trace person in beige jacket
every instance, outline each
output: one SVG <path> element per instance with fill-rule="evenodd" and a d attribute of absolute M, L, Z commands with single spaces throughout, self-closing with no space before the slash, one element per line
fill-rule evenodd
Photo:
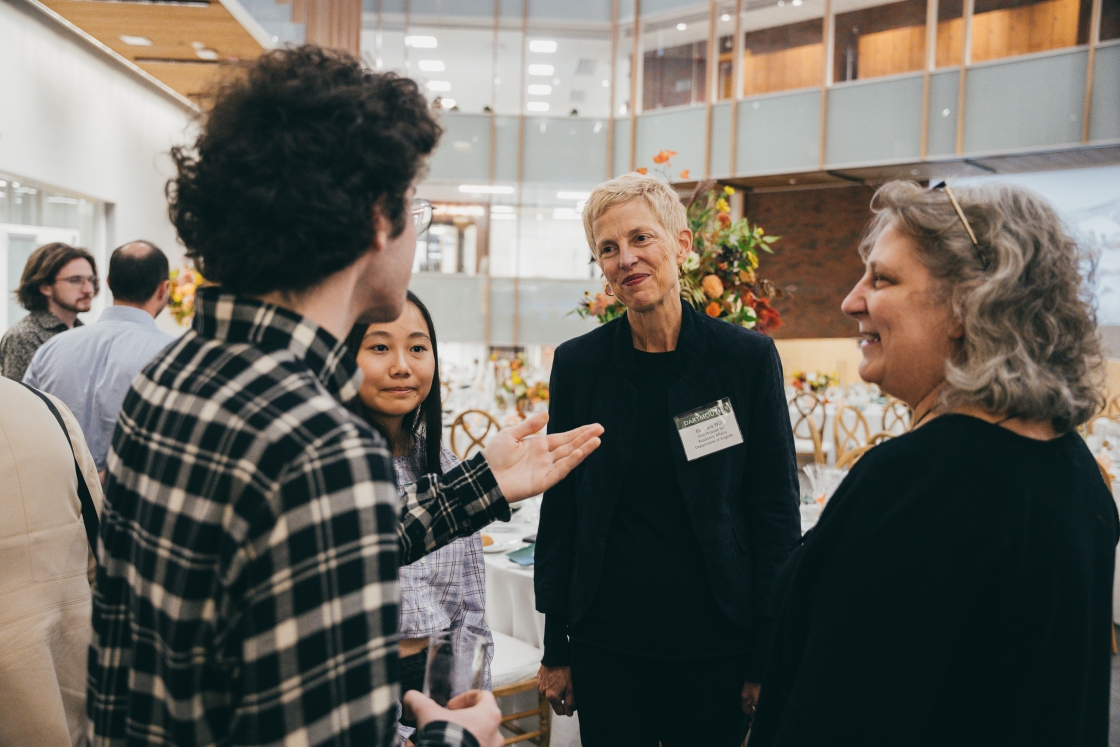
<path fill-rule="evenodd" d="M 0 745 L 40 745 L 54 747 L 85 744 L 86 714 L 87 658 L 91 635 L 92 587 L 96 562 L 83 523 L 74 462 L 76 458 L 98 513 L 101 509 L 102 493 L 95 466 L 77 421 L 60 400 L 50 397 L 65 422 L 71 443 L 44 401 L 20 383 L 0 377 L 0 710 Z"/>

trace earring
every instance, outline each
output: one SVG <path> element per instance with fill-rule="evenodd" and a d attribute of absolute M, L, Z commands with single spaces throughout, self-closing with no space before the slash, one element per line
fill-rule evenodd
<path fill-rule="evenodd" d="M 607 296 L 614 297 L 615 295 L 611 287 L 608 282 L 605 288 L 605 293 Z"/>

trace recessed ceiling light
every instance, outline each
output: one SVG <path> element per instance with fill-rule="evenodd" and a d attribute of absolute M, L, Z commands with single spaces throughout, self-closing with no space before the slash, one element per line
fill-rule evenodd
<path fill-rule="evenodd" d="M 459 186 L 458 190 L 460 193 L 475 194 L 512 194 L 515 189 L 511 186 L 472 185 L 465 184 Z"/>
<path fill-rule="evenodd" d="M 135 46 L 152 46 L 153 42 L 148 37 L 139 35 L 120 35 L 119 38 L 124 44 Z"/>
<path fill-rule="evenodd" d="M 511 214 L 515 211 L 513 206 L 499 205 L 494 205 L 490 207 L 492 213 L 506 213 Z"/>
<path fill-rule="evenodd" d="M 531 40 L 529 44 L 530 51 L 540 53 L 555 53 L 557 48 L 557 44 L 555 41 L 547 40 Z"/>
<path fill-rule="evenodd" d="M 727 22 L 731 20 L 731 15 L 726 13 L 725 13 L 721 15 L 720 20 L 724 22 Z"/>
<path fill-rule="evenodd" d="M 565 191 L 561 191 L 557 192 L 557 199 L 572 200 L 583 200 L 589 198 L 591 193 L 589 192 Z"/>
<path fill-rule="evenodd" d="M 418 65 L 419 69 L 424 72 L 443 72 L 445 69 L 445 65 L 443 61 L 437 60 L 419 60 Z"/>
<path fill-rule="evenodd" d="M 687 24 L 682 22 L 683 23 L 678 23 L 676 27 L 678 31 L 683 31 L 687 29 Z"/>
<path fill-rule="evenodd" d="M 527 110 L 534 112 L 545 112 L 549 110 L 549 106 L 548 102 L 538 101 L 527 102 Z"/>
<path fill-rule="evenodd" d="M 201 59 L 210 61 L 211 60 L 216 60 L 220 57 L 217 51 L 210 49 L 196 49 L 196 56 Z"/>
<path fill-rule="evenodd" d="M 583 216 L 578 212 L 570 208 L 557 208 L 553 210 L 552 217 L 553 219 L 562 220 L 580 220 Z"/>
<path fill-rule="evenodd" d="M 792 4 L 795 6 L 799 6 L 802 5 L 802 0 L 792 0 Z"/>
<path fill-rule="evenodd" d="M 405 36 L 405 45 L 414 48 L 437 48 L 437 38 L 433 36 L 413 35 L 415 36 Z"/>
<path fill-rule="evenodd" d="M 542 76 L 551 76 L 554 72 L 554 66 L 545 64 L 531 64 L 528 68 L 529 75 Z"/>
<path fill-rule="evenodd" d="M 609 79 L 603 79 L 602 82 L 602 86 L 606 88 L 610 86 L 610 82 Z"/>
<path fill-rule="evenodd" d="M 455 99 L 451 98 L 441 98 L 441 106 L 445 109 L 451 109 L 455 107 L 457 103 Z"/>
<path fill-rule="evenodd" d="M 552 87 L 550 85 L 542 84 L 534 84 L 528 86 L 528 93 L 531 95 L 550 95 L 552 91 Z"/>
<path fill-rule="evenodd" d="M 441 81 L 433 80 L 426 83 L 428 91 L 439 92 L 451 91 L 451 85 L 449 81 Z"/>

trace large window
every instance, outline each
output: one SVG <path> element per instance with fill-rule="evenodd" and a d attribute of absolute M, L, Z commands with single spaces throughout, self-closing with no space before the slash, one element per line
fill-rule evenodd
<path fill-rule="evenodd" d="M 822 85 L 825 47 L 823 37 L 823 0 L 779 0 L 776 4 L 758 7 L 744 14 L 742 19 L 743 39 L 742 71 L 743 95 L 748 96 Z"/>
<path fill-rule="evenodd" d="M 926 0 L 905 0 L 859 8 L 835 14 L 835 41 L 833 67 L 833 82 L 839 82 L 870 78 L 921 70 L 925 67 L 926 29 Z"/>
<path fill-rule="evenodd" d="M 0 173 L 0 286 L 5 290 L 6 300 L 0 307 L 0 330 L 5 330 L 28 313 L 15 300 L 13 293 L 18 286 L 27 259 L 36 248 L 46 243 L 58 241 L 89 249 L 102 265 L 105 256 L 104 207 L 102 203 L 55 189 L 39 183 Z M 108 268 L 100 267 L 102 274 Z M 104 301 L 94 300 L 100 305 Z"/>
<path fill-rule="evenodd" d="M 1090 0 L 976 0 L 972 26 L 971 63 L 1068 47 L 1087 42 L 1091 5 Z"/>

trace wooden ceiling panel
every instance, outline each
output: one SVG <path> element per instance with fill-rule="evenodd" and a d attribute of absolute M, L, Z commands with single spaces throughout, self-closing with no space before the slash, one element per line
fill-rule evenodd
<path fill-rule="evenodd" d="M 209 88 L 222 67 L 215 62 L 256 59 L 264 49 L 220 2 L 177 4 L 154 2 L 107 2 L 103 0 L 41 0 L 45 5 L 120 55 L 133 62 L 177 92 L 196 99 Z M 147 37 L 153 43 L 149 46 L 128 45 L 121 40 L 122 35 Z M 207 60 L 199 56 L 200 48 L 205 56 L 215 52 L 218 60 Z"/>

